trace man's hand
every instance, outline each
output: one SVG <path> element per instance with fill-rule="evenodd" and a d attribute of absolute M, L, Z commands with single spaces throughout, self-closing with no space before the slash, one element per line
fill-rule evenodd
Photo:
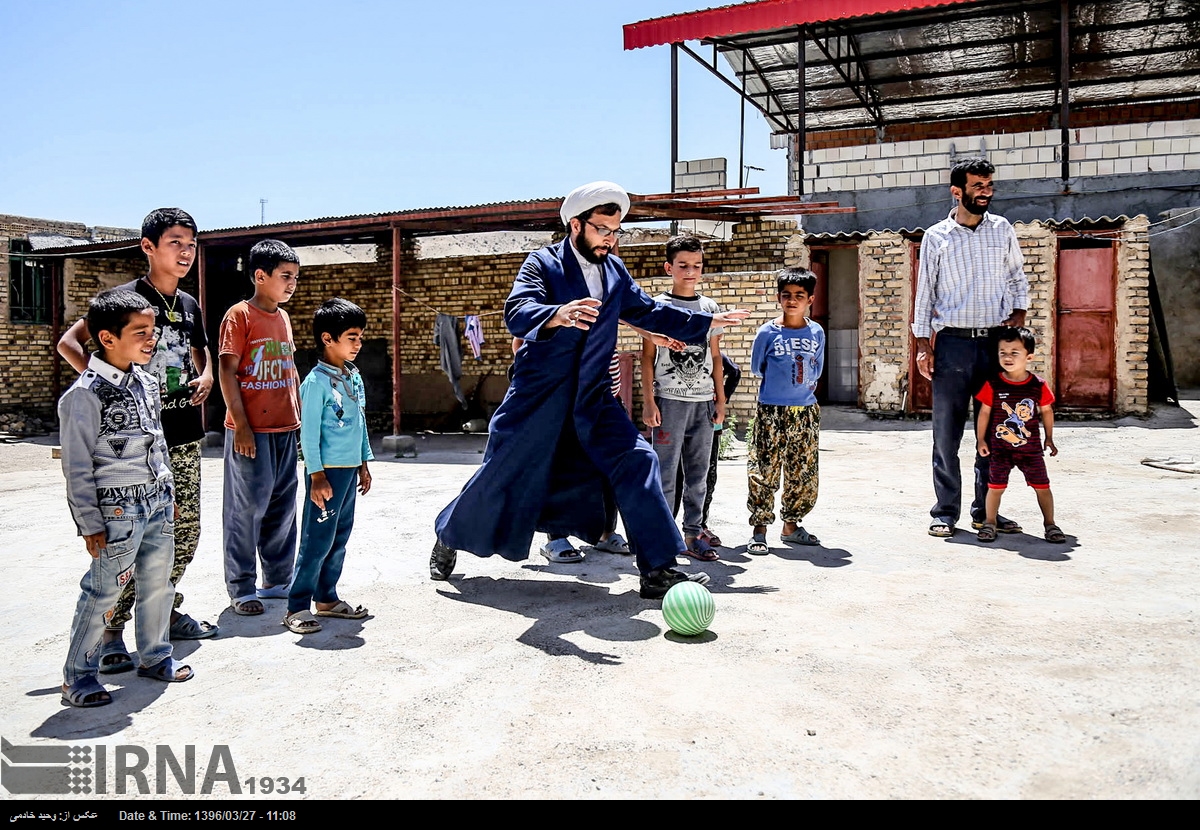
<path fill-rule="evenodd" d="M 917 352 L 916 361 L 917 368 L 920 374 L 928 380 L 932 380 L 932 375 L 934 367 L 934 363 L 933 352 L 929 338 L 917 338 L 916 343 L 916 348 Z"/>
<path fill-rule="evenodd" d="M 189 403 L 194 406 L 199 406 L 209 397 L 213 383 L 213 378 L 210 371 L 206 371 L 187 385 L 193 389 Z"/>
<path fill-rule="evenodd" d="M 686 348 L 686 344 L 673 338 L 664 335 L 653 333 L 648 333 L 648 339 L 657 347 L 667 348 L 668 350 L 678 352 L 682 351 Z"/>
<path fill-rule="evenodd" d="M 247 425 L 242 425 L 234 427 L 234 452 L 252 459 L 256 457 L 256 448 L 254 434 L 251 428 Z"/>
<path fill-rule="evenodd" d="M 106 532 L 102 531 L 98 533 L 85 535 L 83 537 L 89 555 L 94 559 L 98 559 L 101 553 L 106 547 Z"/>
<path fill-rule="evenodd" d="M 598 317 L 601 301 L 594 298 L 588 297 L 561 305 L 555 315 L 543 325 L 547 328 L 561 327 L 576 328 L 587 331 Z"/>
<path fill-rule="evenodd" d="M 370 491 L 372 479 L 367 463 L 364 461 L 358 470 L 359 488 L 359 493 L 364 495 Z"/>
<path fill-rule="evenodd" d="M 659 409 L 653 399 L 648 399 L 644 402 L 643 409 L 643 415 L 642 419 L 647 427 L 657 427 L 661 426 L 661 414 Z"/>
<path fill-rule="evenodd" d="M 318 471 L 311 474 L 310 495 L 310 500 L 319 508 L 324 510 L 327 501 L 333 498 L 333 490 L 324 471 Z"/>
<path fill-rule="evenodd" d="M 746 319 L 750 314 L 750 310 L 738 309 L 727 311 L 713 315 L 712 327 L 717 328 L 721 328 L 730 327 L 738 325 Z"/>
<path fill-rule="evenodd" d="M 1001 323 L 1001 325 L 1013 327 L 1021 327 L 1025 325 L 1026 310 L 1022 309 L 1014 309 L 1011 315 Z"/>

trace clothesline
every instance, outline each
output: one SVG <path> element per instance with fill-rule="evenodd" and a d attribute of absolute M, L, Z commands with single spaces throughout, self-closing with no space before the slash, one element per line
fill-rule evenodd
<path fill-rule="evenodd" d="M 437 314 L 441 314 L 446 313 L 441 311 L 397 287 L 394 287 L 394 291 L 407 297 L 419 305 L 424 307 L 432 311 Z M 480 317 L 489 316 L 503 313 L 503 309 L 479 313 L 474 316 Z M 467 316 L 465 315 L 451 315 L 454 316 Z"/>

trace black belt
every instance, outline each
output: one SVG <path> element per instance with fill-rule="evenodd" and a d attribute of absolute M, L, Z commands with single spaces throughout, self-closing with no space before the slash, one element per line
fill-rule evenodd
<path fill-rule="evenodd" d="M 978 339 L 991 337 L 996 332 L 999 327 L 964 328 L 946 327 L 937 332 L 940 334 L 956 336 L 965 338 Z"/>

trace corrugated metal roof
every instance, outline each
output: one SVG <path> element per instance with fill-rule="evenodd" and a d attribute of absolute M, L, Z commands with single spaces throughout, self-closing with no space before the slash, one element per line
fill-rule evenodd
<path fill-rule="evenodd" d="M 927 228 L 918 226 L 911 228 L 904 227 L 872 229 L 868 231 L 850 231 L 811 233 L 805 235 L 806 242 L 843 243 L 860 242 L 874 234 L 891 233 L 907 236 L 922 235 Z M 1108 216 L 1054 219 L 1050 218 L 1034 220 L 1048 227 L 1055 229 L 1082 229 L 1119 226 L 1134 218 L 1123 214 L 1115 217 Z M 1031 224 L 1027 222 L 1017 222 L 1014 224 Z"/>
<path fill-rule="evenodd" d="M 829 22 L 873 15 L 978 1 L 974 0 L 762 0 L 679 14 L 624 25 L 624 48 L 628 50 L 658 45 L 791 27 L 821 22 Z"/>
<path fill-rule="evenodd" d="M 734 89 L 745 83 L 747 101 L 761 110 L 776 133 L 798 133 L 802 109 L 806 130 L 885 129 L 891 124 L 1021 116 L 1059 112 L 1061 92 L 1061 0 L 972 0 L 901 3 L 897 0 L 767 0 L 633 24 L 626 28 L 627 42 L 639 46 L 701 39 L 723 57 Z M 1193 0 L 1074 0 L 1069 4 L 1067 80 L 1071 108 L 1118 106 L 1200 99 L 1200 4 Z M 803 43 L 804 78 L 800 78 L 798 43 Z M 716 72 L 716 60 L 692 54 Z"/>

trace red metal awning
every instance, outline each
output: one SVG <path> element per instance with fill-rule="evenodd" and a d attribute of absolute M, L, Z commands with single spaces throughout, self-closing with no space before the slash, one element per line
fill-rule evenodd
<path fill-rule="evenodd" d="M 809 24 L 973 2 L 978 0 L 758 0 L 760 1 L 690 12 L 624 25 L 624 46 L 626 50 L 715 37 L 723 37 Z"/>

